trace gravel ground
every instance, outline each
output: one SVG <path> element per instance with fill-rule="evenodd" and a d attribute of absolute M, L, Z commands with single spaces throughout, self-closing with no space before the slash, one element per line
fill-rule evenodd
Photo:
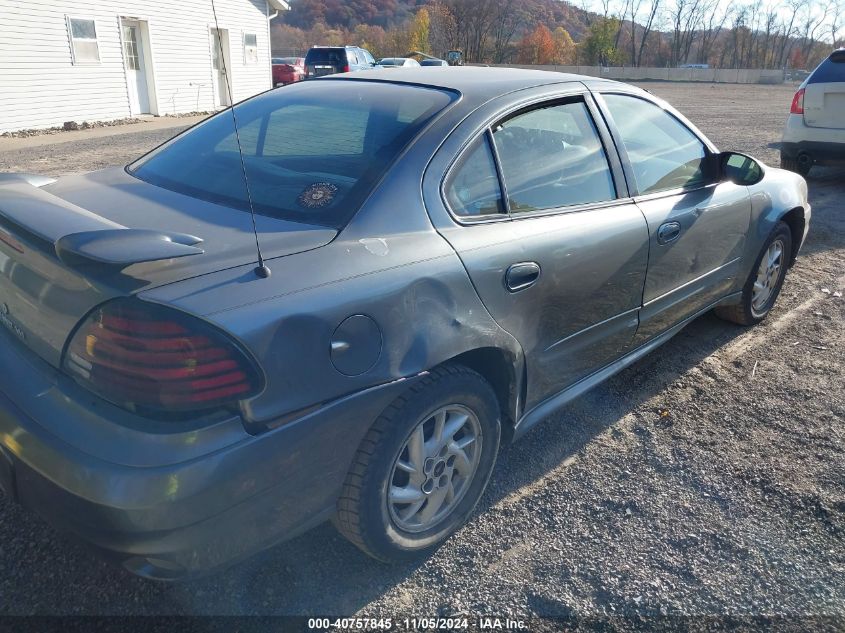
<path fill-rule="evenodd" d="M 473 520 L 431 558 L 416 565 L 389 567 L 371 561 L 326 525 L 211 579 L 170 586 L 145 582 L 108 566 L 25 511 L 4 501 L 0 508 L 0 614 L 352 614 L 378 616 L 466 614 L 587 617 L 628 616 L 835 616 L 827 628 L 845 627 L 845 360 L 845 301 L 821 290 L 845 290 L 845 170 L 825 169 L 810 175 L 813 227 L 803 255 L 789 276 L 776 308 L 764 324 L 748 330 L 705 315 L 651 355 L 576 402 L 502 452 L 490 486 Z M 722 148 L 741 149 L 777 165 L 777 143 L 794 88 L 790 86 L 751 86 L 650 83 L 646 87 L 676 105 Z M 16 169 L 59 175 L 119 164 L 166 139 L 175 129 L 151 133 L 134 133 L 0 153 L 0 171 Z"/>

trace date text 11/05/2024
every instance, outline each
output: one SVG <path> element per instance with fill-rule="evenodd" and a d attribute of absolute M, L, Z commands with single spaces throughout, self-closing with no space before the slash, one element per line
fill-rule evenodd
<path fill-rule="evenodd" d="M 498 617 L 481 616 L 476 618 L 458 617 L 443 618 L 433 617 L 405 618 L 310 618 L 308 622 L 308 630 L 379 630 L 383 631 L 394 630 L 518 630 L 528 630 L 528 625 L 524 620 Z"/>

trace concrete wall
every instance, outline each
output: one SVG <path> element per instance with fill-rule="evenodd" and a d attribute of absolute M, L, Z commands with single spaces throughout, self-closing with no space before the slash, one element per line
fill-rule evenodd
<path fill-rule="evenodd" d="M 773 84 L 784 83 L 783 70 L 740 69 L 659 68 L 637 67 L 562 66 L 558 65 L 519 65 L 501 64 L 496 66 L 564 72 L 624 81 L 648 80 L 758 84 Z"/>

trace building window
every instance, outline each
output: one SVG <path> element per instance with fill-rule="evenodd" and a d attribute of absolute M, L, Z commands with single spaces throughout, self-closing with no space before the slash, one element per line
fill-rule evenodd
<path fill-rule="evenodd" d="M 255 64 L 258 62 L 258 58 L 257 35 L 255 34 L 246 33 L 243 37 L 244 47 L 244 60 L 245 64 Z"/>
<path fill-rule="evenodd" d="M 98 63 L 100 60 L 95 20 L 83 18 L 74 18 L 67 16 L 68 31 L 70 36 L 72 56 L 72 60 L 74 64 L 86 63 Z"/>

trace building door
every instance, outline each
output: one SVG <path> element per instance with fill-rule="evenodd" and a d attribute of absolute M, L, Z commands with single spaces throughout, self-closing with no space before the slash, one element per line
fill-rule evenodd
<path fill-rule="evenodd" d="M 212 44 L 213 81 L 216 104 L 222 107 L 227 106 L 231 104 L 227 72 L 230 65 L 227 53 L 229 46 L 228 30 L 211 28 Z"/>
<path fill-rule="evenodd" d="M 124 60 L 131 115 L 151 113 L 149 91 L 147 81 L 147 67 L 145 57 L 146 53 L 144 48 L 142 30 L 139 22 L 135 20 L 121 20 L 123 35 Z"/>

